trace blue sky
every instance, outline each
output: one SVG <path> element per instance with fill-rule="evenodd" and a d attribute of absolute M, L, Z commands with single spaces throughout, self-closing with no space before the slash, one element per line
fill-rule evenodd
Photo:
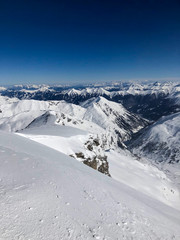
<path fill-rule="evenodd" d="M 64 83 L 113 81 L 137 79 L 150 79 L 161 80 L 180 79 L 180 1 L 162 1 L 158 0 L 136 1 L 132 0 L 116 1 L 95 1 L 91 0 L 83 1 L 45 1 L 8 1 L 0 2 L 0 83 L 5 84 L 28 83 Z"/>

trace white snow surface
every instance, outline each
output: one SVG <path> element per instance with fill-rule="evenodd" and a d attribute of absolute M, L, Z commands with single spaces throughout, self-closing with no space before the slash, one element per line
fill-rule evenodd
<path fill-rule="evenodd" d="M 149 164 L 142 163 L 133 158 L 128 151 L 121 150 L 121 151 L 110 150 L 105 153 L 108 157 L 109 167 L 110 167 L 109 171 L 112 177 L 113 178 L 125 184 L 162 202 L 175 208 L 180 209 L 180 197 L 179 192 L 175 185 L 169 180 L 163 172 L 154 167 Z M 75 153 L 82 152 L 86 158 L 96 155 L 100 154 L 104 155 L 104 150 L 96 149 L 98 150 L 93 149 L 93 152 L 89 151 L 85 148 L 85 144 L 92 135 L 87 132 L 71 127 L 54 125 L 46 126 L 30 128 L 23 130 L 17 134 L 20 135 L 52 148 L 65 154 L 70 155 L 75 155 Z"/>
<path fill-rule="evenodd" d="M 159 170 L 159 169 L 152 165 L 138 160 L 134 157 L 127 151 L 120 150 L 119 152 L 111 150 L 107 155 L 109 164 L 109 170 L 112 177 L 118 181 L 123 183 L 127 185 L 160 201 L 175 208 L 180 209 L 180 194 L 178 189 L 176 185 L 166 176 L 164 172 Z"/>
<path fill-rule="evenodd" d="M 88 140 L 91 135 L 89 133 L 79 129 L 71 127 L 54 125 L 50 126 L 44 125 L 46 126 L 39 127 L 29 128 L 22 131 L 18 132 L 18 135 L 20 135 L 45 145 L 61 152 L 67 155 L 71 155 L 77 152 L 84 152 L 85 150 L 84 143 Z"/>
<path fill-rule="evenodd" d="M 180 171 L 180 163 L 179 165 L 180 157 L 180 113 L 176 113 L 165 117 L 163 117 L 147 129 L 142 136 L 139 137 L 134 144 L 133 152 L 138 155 L 146 157 L 164 166 L 164 167 L 169 165 L 169 161 L 174 161 L 175 163 L 175 167 L 179 169 Z M 157 148 L 151 148 L 155 146 Z"/>
<path fill-rule="evenodd" d="M 144 194 L 106 176 L 101 174 L 65 155 L 55 150 L 12 133 L 7 133 L 0 131 L 0 210 L 1 214 L 0 221 L 0 236 L 1 240 L 34 239 L 42 240 L 71 239 L 135 239 L 139 240 L 150 239 L 158 239 L 167 240 L 180 238 L 180 212 Z"/>
<path fill-rule="evenodd" d="M 168 177 L 174 182 L 180 190 L 180 113 L 176 113 L 168 116 L 163 117 L 151 126 L 132 144 L 131 148 L 132 152 L 141 158 L 143 158 L 148 161 L 155 165 L 161 170 L 165 172 Z"/>
<path fill-rule="evenodd" d="M 117 137 L 114 130 L 118 130 L 123 140 L 128 140 L 132 133 L 137 131 L 143 127 L 143 124 L 139 126 L 141 119 L 137 116 L 134 115 L 133 121 L 131 118 L 131 113 L 126 110 L 121 104 L 109 101 L 102 97 L 93 98 L 87 101 L 80 106 L 62 101 L 47 101 L 25 100 L 15 100 L 7 104 L 6 102 L 6 98 L 1 97 L 0 100 L 0 129 L 8 131 L 13 132 L 26 128 L 32 121 L 44 114 L 48 111 L 55 115 L 58 123 L 61 124 L 76 127 L 93 133 L 95 132 L 108 135 L 109 142 L 112 136 L 115 140 Z M 130 125 L 135 123 L 133 122 L 139 122 L 129 130 L 122 126 L 118 126 L 116 120 L 119 115 Z"/>
<path fill-rule="evenodd" d="M 127 121 L 130 113 L 119 104 L 107 100 L 102 97 L 94 98 L 83 103 L 79 106 L 61 101 L 43 101 L 10 99 L 0 96 L 0 128 L 7 132 L 0 131 L 0 226 L 0 240 L 31 239 L 108 239 L 180 239 L 180 233 L 179 227 L 180 221 L 180 203 L 179 192 L 174 183 L 170 181 L 164 173 L 153 166 L 136 160 L 128 151 L 118 151 L 111 142 L 112 130 L 117 127 L 115 123 L 115 118 L 118 112 Z M 66 155 L 73 155 L 78 152 L 82 152 L 86 158 L 104 154 L 108 157 L 109 169 L 112 178 L 107 177 Z M 85 146 L 86 141 L 98 138 L 101 146 L 95 146 L 91 152 Z M 126 135 L 125 129 L 121 129 L 122 134 Z M 6 133 L 17 131 L 18 133 Z"/>

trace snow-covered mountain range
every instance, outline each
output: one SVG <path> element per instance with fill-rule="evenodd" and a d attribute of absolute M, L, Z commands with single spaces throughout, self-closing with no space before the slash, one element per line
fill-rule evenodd
<path fill-rule="evenodd" d="M 4 239 L 158 239 L 180 239 L 179 227 L 180 221 L 180 154 L 179 149 L 180 145 L 179 84 L 160 84 L 156 83 L 148 85 L 134 84 L 90 87 L 75 89 L 59 86 L 54 87 L 45 85 L 37 86 L 16 86 L 11 89 L 2 89 L 0 99 L 0 191 L 1 197 L 0 211 L 2 212 L 0 236 Z M 58 97 L 57 100 L 49 100 L 49 95 Z M 32 99 L 38 96 L 43 96 L 41 101 Z M 59 93 L 64 95 L 63 100 L 58 99 Z M 13 98 L 7 96 L 11 91 Z M 27 220 L 29 225 L 23 224 Z M 149 116 L 146 120 L 143 116 Z M 8 220 L 8 214 L 12 220 Z M 162 117 L 163 113 L 168 116 Z M 20 92 L 24 94 L 20 96 Z"/>
<path fill-rule="evenodd" d="M 57 85 L 53 86 L 45 85 L 19 85 L 7 88 L 0 89 L 0 91 L 3 96 L 16 97 L 20 99 L 49 100 L 64 100 L 67 102 L 78 104 L 83 101 L 87 100 L 93 97 L 103 96 L 107 99 L 120 103 L 128 110 L 150 120 L 157 120 L 162 116 L 171 114 L 180 111 L 180 87 L 179 83 L 160 83 L 156 82 L 156 83 L 145 84 L 129 83 L 120 83 L 105 85 L 80 86 L 76 86 L 73 88 L 69 86 L 61 86 Z"/>
<path fill-rule="evenodd" d="M 25 128 L 29 126 L 36 118 L 42 116 L 46 116 L 43 114 L 48 113 L 56 116 L 56 122 L 63 125 L 74 126 L 79 128 L 85 130 L 92 132 L 96 129 L 97 134 L 103 133 L 110 134 L 117 133 L 113 135 L 116 136 L 116 141 L 112 139 L 111 141 L 116 145 L 121 144 L 125 141 L 131 138 L 132 134 L 138 131 L 142 128 L 148 125 L 148 121 L 138 116 L 127 111 L 121 104 L 109 101 L 102 97 L 93 98 L 84 102 L 80 106 L 73 104 L 67 103 L 64 101 L 47 101 L 25 100 L 11 99 L 6 102 L 5 98 L 1 97 L 2 104 L 0 106 L 1 113 L 0 114 L 0 129 L 5 129 L 11 131 L 17 131 Z"/>

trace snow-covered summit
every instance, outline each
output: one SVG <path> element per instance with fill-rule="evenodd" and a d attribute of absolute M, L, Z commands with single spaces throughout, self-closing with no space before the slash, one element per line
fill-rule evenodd
<path fill-rule="evenodd" d="M 83 118 L 84 119 L 88 120 L 88 119 L 104 128 L 104 129 L 112 131 L 114 130 L 119 136 L 123 141 L 128 140 L 132 134 L 136 132 L 147 125 L 148 121 L 138 116 L 127 111 L 120 103 L 116 103 L 108 100 L 103 97 L 96 97 L 98 98 L 93 98 L 88 100 L 81 104 L 82 107 L 86 108 L 86 111 Z"/>
<path fill-rule="evenodd" d="M 62 91 L 62 94 L 66 95 L 64 94 L 66 94 L 70 96 L 73 96 L 78 95 L 82 92 L 78 90 L 77 90 L 73 88 L 71 89 L 70 89 Z"/>

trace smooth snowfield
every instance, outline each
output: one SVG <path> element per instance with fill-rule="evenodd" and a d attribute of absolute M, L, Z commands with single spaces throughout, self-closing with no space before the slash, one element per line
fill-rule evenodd
<path fill-rule="evenodd" d="M 170 181 L 170 179 L 166 176 L 164 172 L 159 170 L 158 168 L 146 162 L 141 162 L 137 160 L 128 153 L 130 152 L 122 151 L 119 152 L 111 151 L 107 153 L 109 164 L 109 170 L 112 177 L 118 181 L 123 183 L 137 190 L 163 202 L 164 203 L 180 210 L 180 198 L 179 191 L 177 187 L 174 182 Z"/>
<path fill-rule="evenodd" d="M 180 212 L 157 201 L 131 188 L 97 172 L 67 156 L 59 152 L 40 144 L 11 133 L 0 132 L 0 210 L 1 214 L 0 221 L 0 239 L 4 240 L 29 239 L 46 239 L 50 240 L 63 239 L 142 239 L 180 239 Z"/>
<path fill-rule="evenodd" d="M 88 132 L 83 131 L 83 130 L 67 126 L 61 126 L 57 125 L 53 124 L 55 125 L 47 126 L 47 125 L 39 127 L 32 128 L 28 128 L 17 133 L 17 134 L 43 144 L 67 155 L 69 155 L 73 154 L 77 152 L 84 152 L 85 148 L 84 149 L 84 144 L 88 139 L 90 135 Z"/>

